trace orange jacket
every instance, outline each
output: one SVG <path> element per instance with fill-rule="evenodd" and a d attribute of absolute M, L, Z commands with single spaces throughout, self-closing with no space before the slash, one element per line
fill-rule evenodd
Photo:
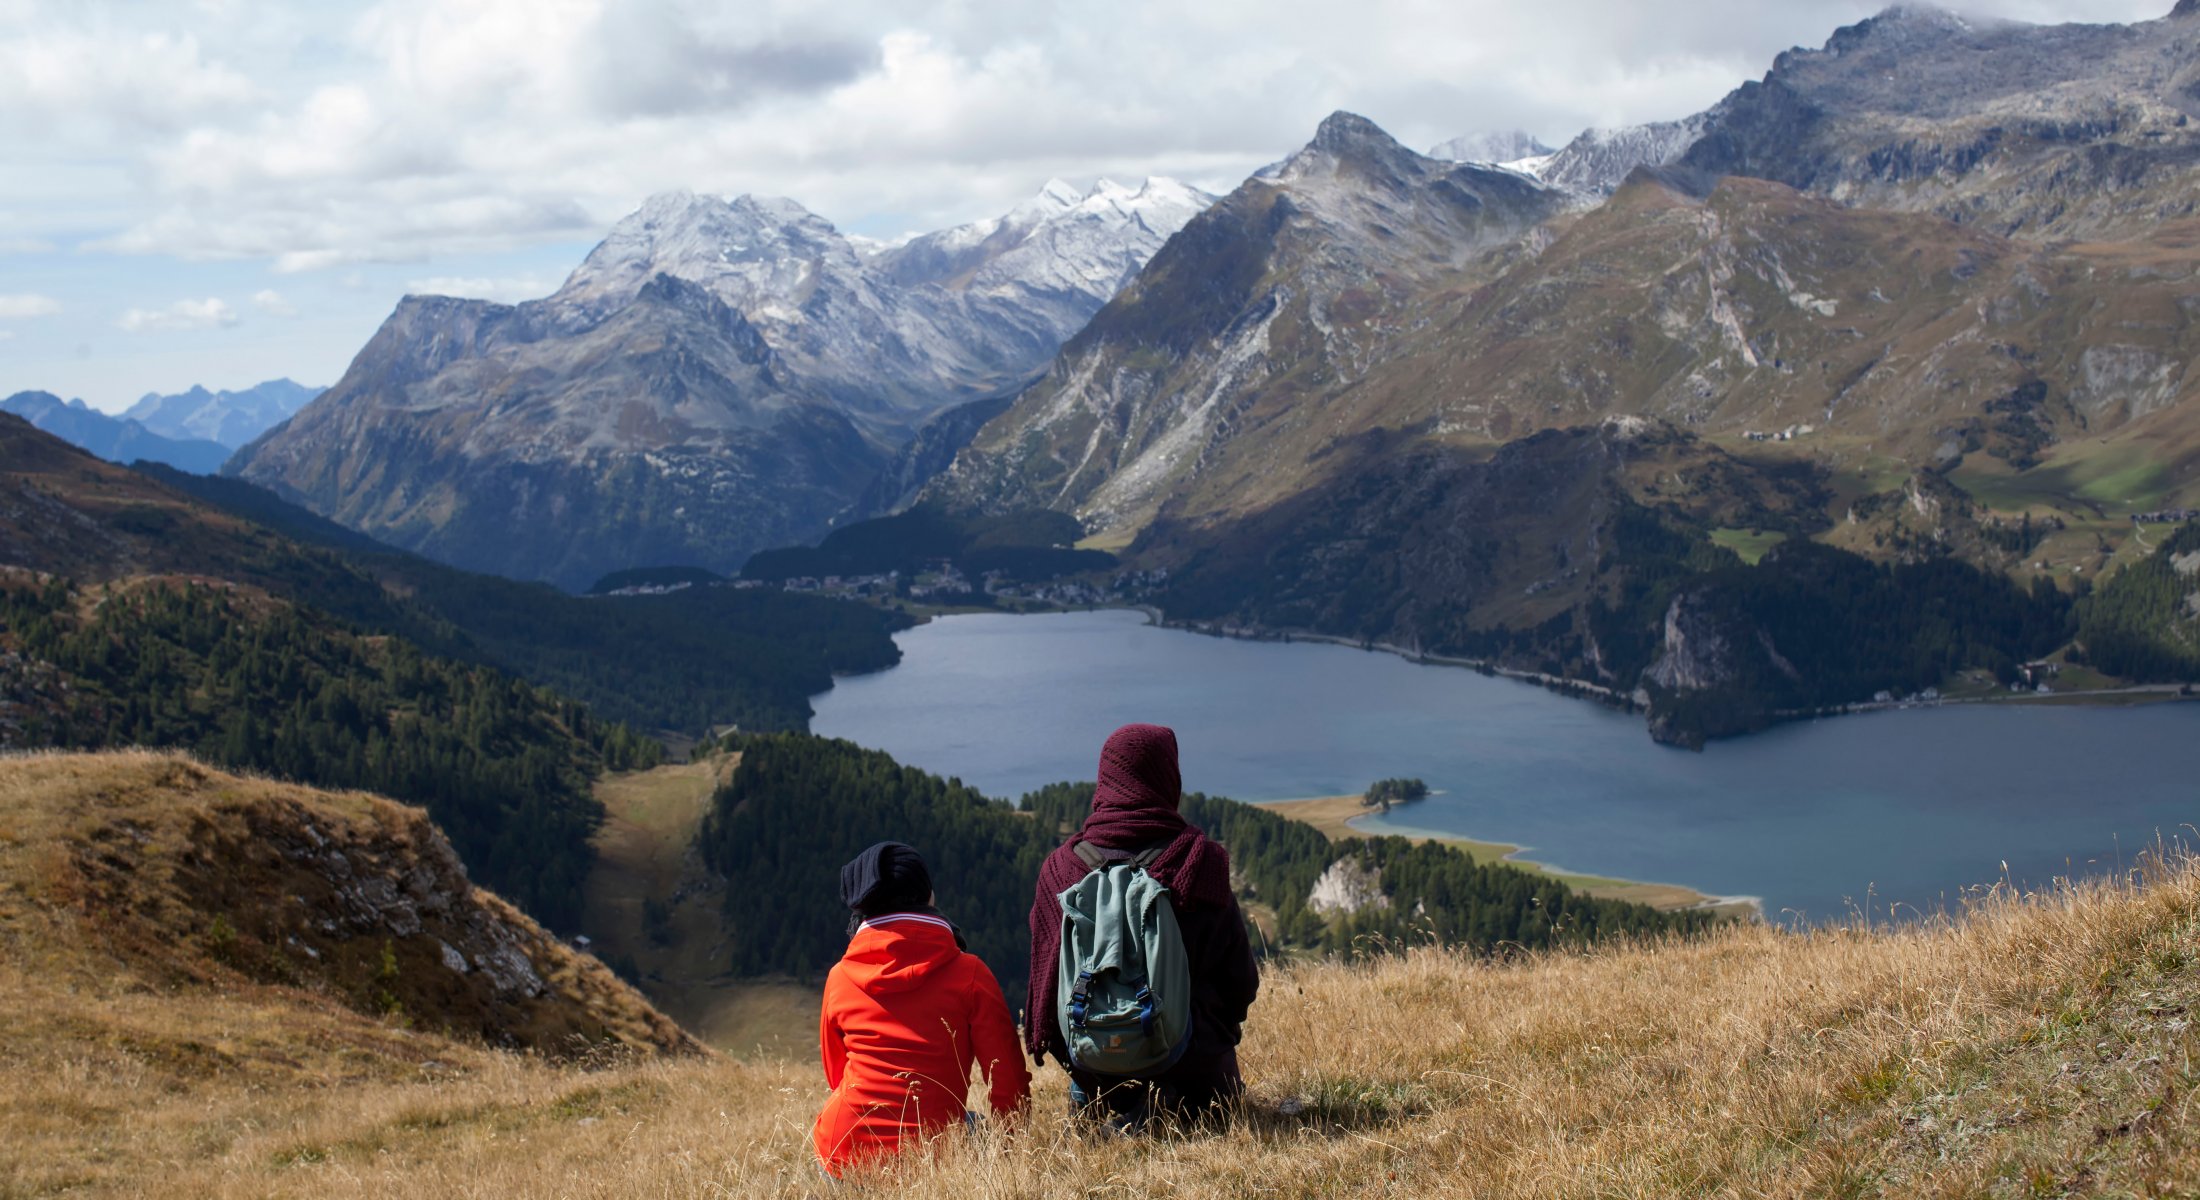
<path fill-rule="evenodd" d="M 1029 1082 L 1017 1034 L 996 978 L 980 959 L 959 949 L 951 926 L 942 917 L 908 912 L 864 921 L 826 981 L 820 1027 L 824 1072 L 833 1093 L 816 1120 L 812 1137 L 821 1162 L 834 1177 L 859 1158 L 898 1150 L 904 1138 L 920 1137 L 961 1122 L 973 1063 L 984 1069 L 995 1114 L 1013 1114 L 1028 1098 Z"/>

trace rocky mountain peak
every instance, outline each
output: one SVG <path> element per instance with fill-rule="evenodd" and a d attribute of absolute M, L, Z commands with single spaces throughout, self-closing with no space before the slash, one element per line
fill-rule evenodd
<path fill-rule="evenodd" d="M 2179 19 L 2200 16 L 2200 0 L 2180 0 L 2169 15 L 2169 19 Z"/>
<path fill-rule="evenodd" d="M 1012 210 L 1012 215 L 1029 213 L 1038 216 L 1060 213 L 1076 206 L 1086 195 L 1072 185 L 1058 178 L 1050 178 L 1035 195 Z"/>
<path fill-rule="evenodd" d="M 1897 4 L 1882 10 L 1879 14 L 1833 32 L 1821 54 L 1841 55 L 1868 49 L 1899 51 L 1958 40 L 2020 24 L 1994 18 L 1964 15 L 1935 5 Z M 1789 54 L 1775 60 L 1775 74 L 1788 64 Z M 1789 53 L 1810 54 L 1809 50 Z"/>
<path fill-rule="evenodd" d="M 1306 148 L 1295 159 L 1313 153 L 1339 161 L 1388 161 L 1402 155 L 1414 159 L 1420 158 L 1398 142 L 1379 126 L 1367 118 L 1347 111 L 1339 110 L 1323 120 Z"/>
<path fill-rule="evenodd" d="M 1331 114 L 1319 126 L 1312 140 L 1294 155 L 1257 173 L 1255 179 L 1287 185 L 1343 175 L 1359 177 L 1356 186 L 1374 185 L 1377 190 L 1395 191 L 1423 173 L 1431 162 L 1402 145 L 1372 121 L 1360 115 L 1341 110 Z"/>

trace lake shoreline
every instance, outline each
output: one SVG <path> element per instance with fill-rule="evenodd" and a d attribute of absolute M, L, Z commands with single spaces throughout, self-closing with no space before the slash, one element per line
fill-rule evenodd
<path fill-rule="evenodd" d="M 1647 716 L 1650 709 L 1634 695 L 1588 681 L 1502 666 L 1489 660 L 1440 655 L 1395 644 L 1301 630 L 1283 630 L 1169 619 L 1163 610 L 1147 604 L 1125 604 L 1117 610 L 1142 612 L 1155 627 L 1231 640 L 1283 644 L 1311 642 L 1392 655 L 1414 664 L 1466 668 L 1483 675 L 1530 684 L 1569 698 L 1590 701 L 1618 711 Z M 2052 692 L 2011 692 L 1982 695 L 1919 697 L 1855 701 L 1809 709 L 1774 710 L 1769 724 L 1761 728 L 1716 735 L 1694 743 L 1665 740 L 1646 728 L 1653 743 L 1698 753 L 1708 741 L 1730 741 L 1795 722 L 1879 712 L 1973 705 L 2134 707 L 2183 701 L 2200 702 L 2193 683 L 2157 683 Z"/>
<path fill-rule="evenodd" d="M 1507 843 L 1485 841 L 1439 831 L 1408 829 L 1385 831 L 1362 829 L 1355 823 L 1365 817 L 1387 815 L 1364 805 L 1361 795 L 1346 795 L 1250 803 L 1260 808 L 1313 827 L 1332 840 L 1394 836 L 1455 846 L 1479 863 L 1498 862 L 1550 877 L 1590 896 L 1646 904 L 1666 912 L 1708 910 L 1762 917 L 1762 904 L 1758 897 L 1711 895 L 1683 885 L 1624 879 L 1572 872 L 1544 862 L 1518 857 L 1530 848 Z M 1415 802 L 1392 806 L 1392 813 Z"/>

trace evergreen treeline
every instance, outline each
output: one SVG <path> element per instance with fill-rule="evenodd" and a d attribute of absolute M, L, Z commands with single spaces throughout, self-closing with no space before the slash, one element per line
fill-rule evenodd
<path fill-rule="evenodd" d="M 1380 806 L 1386 813 L 1393 804 L 1405 803 L 1425 798 L 1429 793 L 1428 785 L 1420 778 L 1384 778 L 1370 785 L 1363 794 L 1363 803 L 1369 806 Z"/>
<path fill-rule="evenodd" d="M 1028 911 L 1040 863 L 1085 818 L 1094 789 L 1091 783 L 1049 785 L 1025 796 L 1020 809 L 846 742 L 791 734 L 729 737 L 725 745 L 743 751 L 742 763 L 718 797 L 700 836 L 706 862 L 729 880 L 723 907 L 734 945 L 731 968 L 739 973 L 815 976 L 836 962 L 847 941 L 847 914 L 837 903 L 838 868 L 871 842 L 897 839 L 917 847 L 930 863 L 940 906 L 997 974 L 1012 999 L 1021 995 L 1028 965 Z M 1271 909 L 1279 937 L 1264 948 L 1359 954 L 1386 943 L 1435 940 L 1482 949 L 1553 946 L 1611 935 L 1701 929 L 1711 920 L 1702 913 L 1666 914 L 1645 906 L 1585 897 L 1553 879 L 1501 864 L 1479 865 L 1456 848 L 1394 839 L 1332 843 L 1313 827 L 1231 800 L 1190 793 L 1184 800 L 1185 816 L 1229 848 L 1247 902 Z M 1314 885 L 1331 864 L 1351 854 L 1380 869 L 1391 909 L 1330 921 L 1306 907 Z"/>
<path fill-rule="evenodd" d="M 1275 914 L 1280 947 L 1330 953 L 1361 954 L 1395 945 L 1433 941 L 1485 950 L 1511 946 L 1534 949 L 1589 941 L 1606 936 L 1701 930 L 1714 920 L 1703 912 L 1664 913 L 1644 905 L 1589 897 L 1548 876 L 1501 863 L 1479 864 L 1457 847 L 1392 837 L 1331 842 L 1315 828 L 1254 806 L 1190 792 L 1181 807 L 1186 817 L 1230 850 L 1233 868 L 1246 880 L 1243 899 L 1267 905 Z M 1370 908 L 1347 918 L 1326 919 L 1306 906 L 1314 885 L 1334 862 L 1350 857 L 1380 873 L 1382 891 L 1392 901 L 1388 909 Z M 1089 810 L 1093 784 L 1054 784 L 1024 798 L 1042 826 L 1067 830 L 1080 824 Z"/>
<path fill-rule="evenodd" d="M 700 732 L 728 723 L 751 729 L 803 728 L 812 712 L 807 698 L 830 687 L 832 675 L 884 669 L 900 659 L 891 637 L 909 618 L 865 605 L 770 590 L 694 586 L 669 595 L 580 598 L 550 587 L 464 571 L 386 546 L 285 502 L 270 492 L 239 480 L 193 476 L 141 463 L 136 469 L 176 489 L 307 545 L 293 563 L 271 562 L 258 572 L 273 590 L 372 630 L 405 636 L 436 654 L 494 665 L 578 699 L 606 718 L 649 728 Z M 406 595 L 395 601 L 377 581 Z"/>
<path fill-rule="evenodd" d="M 2150 556 L 2123 569 L 2078 605 L 2079 637 L 2090 663 L 2111 674 L 2142 682 L 2179 682 L 2200 680 L 2200 612 L 2191 597 L 2200 594 L 2200 573 L 2188 574 L 2179 570 L 2174 559 L 2200 553 L 2200 523 L 2188 523 L 2166 538 Z"/>
<path fill-rule="evenodd" d="M 211 762 L 322 786 L 366 789 L 426 807 L 478 880 L 556 928 L 576 925 L 592 856 L 589 839 L 601 816 L 588 784 L 601 769 L 643 769 L 661 761 L 662 746 L 622 725 L 602 725 L 578 704 L 536 689 L 493 669 L 428 656 L 402 638 L 361 636 L 316 613 L 222 585 L 148 585 L 93 598 L 56 579 L 41 586 L 0 589 L 0 643 L 21 657 L 15 729 L 0 731 L 16 744 L 81 749 L 138 745 L 189 750 Z"/>
<path fill-rule="evenodd" d="M 794 734 L 734 736 L 723 744 L 742 753 L 741 764 L 717 796 L 698 839 L 706 863 L 728 880 L 723 907 L 733 946 L 731 968 L 740 974 L 820 975 L 838 960 L 847 942 L 847 912 L 838 902 L 838 869 L 867 846 L 886 839 L 915 846 L 927 859 L 943 912 L 963 929 L 971 949 L 991 966 L 1012 998 L 1022 994 L 1028 957 L 1027 915 L 1040 863 L 1056 842 L 1008 804 L 847 742 Z"/>
<path fill-rule="evenodd" d="M 2038 579 L 2028 588 L 2001 574 L 1950 559 L 1882 565 L 1833 547 L 1798 539 L 1777 546 L 1755 567 L 1734 566 L 1682 582 L 1688 604 L 1727 641 L 1729 679 L 1718 688 L 1672 695 L 1653 690 L 1652 714 L 1683 740 L 1761 729 L 1783 710 L 1807 710 L 1867 700 L 1883 690 L 1898 696 L 1915 693 L 1968 669 L 1985 669 L 2004 682 L 2016 679 L 2018 665 L 2059 648 L 2072 634 L 2072 602 L 2048 580 Z M 1646 631 L 1661 628 L 1669 601 L 1655 590 L 1632 610 L 1607 614 L 1607 627 L 1646 635 L 1598 640 L 1619 678 L 1634 678 L 1651 664 L 1660 646 Z"/>

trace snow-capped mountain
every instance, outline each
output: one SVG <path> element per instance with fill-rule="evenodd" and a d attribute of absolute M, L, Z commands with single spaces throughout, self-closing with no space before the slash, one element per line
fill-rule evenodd
<path fill-rule="evenodd" d="M 1044 295 L 1112 297 L 1169 238 L 1216 197 L 1168 178 L 1149 178 L 1134 189 L 1103 178 L 1083 194 L 1061 180 L 1052 180 L 1036 195 L 1002 217 L 925 235 L 878 254 L 875 266 L 904 285 L 932 284 L 980 294 L 1024 299 Z M 1079 327 L 1089 313 L 1075 319 Z"/>
<path fill-rule="evenodd" d="M 1431 148 L 1425 157 L 1445 161 L 1509 166 L 1527 160 L 1546 158 L 1557 150 L 1522 130 L 1500 132 L 1488 132 L 1455 137 Z"/>
<path fill-rule="evenodd" d="M 336 386 L 283 426 L 242 449 L 230 469 L 375 536 L 471 568 L 583 586 L 612 569 L 679 563 L 732 571 L 754 550 L 811 539 L 856 499 L 897 449 L 936 412 L 1019 390 L 1210 197 L 1165 179 L 1132 189 L 1105 182 L 1083 193 L 1057 182 L 1002 217 L 888 246 L 852 238 L 790 198 L 662 193 L 619 222 L 551 297 L 516 305 L 408 296 Z"/>
<path fill-rule="evenodd" d="M 324 390 L 284 378 L 268 381 L 241 391 L 212 391 L 197 385 L 182 393 L 167 395 L 147 393 L 123 415 L 138 421 L 155 434 L 172 439 L 207 439 L 234 450 L 292 415 Z"/>
<path fill-rule="evenodd" d="M 1680 160 L 1714 122 L 1718 108 L 1682 119 L 1616 128 L 1586 130 L 1539 165 L 1531 172 L 1548 184 L 1567 190 L 1586 200 L 1599 201 L 1611 195 L 1636 167 L 1666 167 Z"/>
<path fill-rule="evenodd" d="M 882 415 L 924 414 L 1027 378 L 1212 197 L 1171 180 L 1151 179 L 1135 190 L 1104 180 L 1083 194 L 1058 179 L 1002 217 L 921 236 L 893 246 L 851 238 L 792 199 L 743 196 L 728 200 L 682 192 L 655 196 L 614 229 L 548 302 L 565 322 L 586 326 L 629 300 L 649 278 L 664 273 L 703 286 L 754 324 L 789 367 L 853 408 Z"/>

